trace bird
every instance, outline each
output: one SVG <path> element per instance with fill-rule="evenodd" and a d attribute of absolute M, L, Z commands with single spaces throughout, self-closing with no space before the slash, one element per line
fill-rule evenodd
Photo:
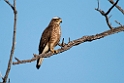
<path fill-rule="evenodd" d="M 39 47 L 38 51 L 39 49 L 39 54 L 44 54 L 50 52 L 54 53 L 58 53 L 58 51 L 53 49 L 55 48 L 53 47 L 57 46 L 60 40 L 61 36 L 61 28 L 60 24 L 62 23 L 62 19 L 59 17 L 53 17 L 50 22 L 46 28 L 43 32 L 41 36 L 40 43 L 39 42 Z M 44 58 L 38 58 L 37 61 L 36 68 L 39 69 L 42 63 L 43 59 Z"/>

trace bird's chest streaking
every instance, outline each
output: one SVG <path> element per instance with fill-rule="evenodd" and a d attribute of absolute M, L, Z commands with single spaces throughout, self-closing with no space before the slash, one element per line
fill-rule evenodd
<path fill-rule="evenodd" d="M 57 24 L 52 27 L 51 35 L 49 43 L 53 45 L 51 46 L 54 47 L 59 43 L 61 35 L 61 30 L 60 25 Z"/>

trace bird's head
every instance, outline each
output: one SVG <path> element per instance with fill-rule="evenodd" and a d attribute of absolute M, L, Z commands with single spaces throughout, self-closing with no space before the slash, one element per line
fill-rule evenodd
<path fill-rule="evenodd" d="M 57 23 L 55 24 L 59 24 L 62 23 L 62 19 L 59 17 L 53 17 L 52 20 L 52 22 Z"/>

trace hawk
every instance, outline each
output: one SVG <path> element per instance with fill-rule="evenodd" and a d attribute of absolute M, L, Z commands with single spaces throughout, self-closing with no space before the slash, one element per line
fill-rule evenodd
<path fill-rule="evenodd" d="M 62 23 L 62 19 L 59 17 L 53 17 L 48 26 L 43 32 L 40 40 L 39 47 L 39 54 L 49 53 L 47 52 L 51 51 L 53 53 L 57 53 L 57 50 L 54 50 L 54 47 L 59 43 L 61 35 L 61 32 L 60 23 Z M 39 69 L 42 63 L 43 59 L 44 58 L 39 58 L 37 61 L 36 68 Z"/>

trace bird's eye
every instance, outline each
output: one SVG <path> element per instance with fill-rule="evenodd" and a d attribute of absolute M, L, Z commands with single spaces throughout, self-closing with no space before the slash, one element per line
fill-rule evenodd
<path fill-rule="evenodd" d="M 55 19 L 56 22 L 58 22 L 58 19 Z"/>

